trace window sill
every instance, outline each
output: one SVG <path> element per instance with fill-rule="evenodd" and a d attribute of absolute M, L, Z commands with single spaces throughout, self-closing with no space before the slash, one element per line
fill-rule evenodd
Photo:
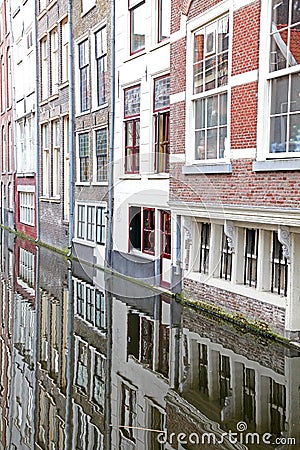
<path fill-rule="evenodd" d="M 44 197 L 40 197 L 40 201 L 44 202 L 53 203 L 60 203 L 60 198 Z"/>
<path fill-rule="evenodd" d="M 75 182 L 75 186 L 89 186 L 92 184 L 89 182 Z"/>
<path fill-rule="evenodd" d="M 82 18 L 85 16 L 96 7 L 96 4 L 95 4 L 88 9 L 84 11 L 82 11 L 81 15 L 81 19 Z"/>
<path fill-rule="evenodd" d="M 148 175 L 148 179 L 169 179 L 169 173 L 167 173 L 163 172 L 165 173 L 160 173 Z"/>
<path fill-rule="evenodd" d="M 90 184 L 93 186 L 100 186 L 98 187 L 104 186 L 108 186 L 108 181 L 98 182 L 95 181 Z"/>
<path fill-rule="evenodd" d="M 63 82 L 58 86 L 59 91 L 60 90 L 64 89 L 64 88 L 69 86 L 69 80 L 67 80 Z"/>
<path fill-rule="evenodd" d="M 160 48 L 170 44 L 170 37 L 168 37 L 161 41 L 156 43 L 149 51 L 150 53 Z"/>
<path fill-rule="evenodd" d="M 75 238 L 73 238 L 73 243 L 78 244 L 80 244 L 88 247 L 95 248 L 96 246 L 95 242 L 93 241 L 89 241 L 85 239 Z"/>
<path fill-rule="evenodd" d="M 134 257 L 136 257 L 149 260 L 150 261 L 156 260 L 155 259 L 155 255 L 136 250 L 130 250 L 129 254 Z"/>
<path fill-rule="evenodd" d="M 252 168 L 254 172 L 273 171 L 287 171 L 300 170 L 300 158 L 294 158 L 292 159 L 277 159 L 261 161 L 253 161 L 253 163 Z"/>
<path fill-rule="evenodd" d="M 201 164 L 190 165 L 186 166 L 188 165 L 183 166 L 182 171 L 183 175 L 192 175 L 213 174 L 222 174 L 220 173 L 231 174 L 232 172 L 232 165 L 229 163 L 214 163 L 204 164 L 199 163 Z"/>
<path fill-rule="evenodd" d="M 127 175 L 120 176 L 119 179 L 122 180 L 140 180 L 142 178 L 140 174 L 125 174 Z"/>
<path fill-rule="evenodd" d="M 137 58 L 146 54 L 146 50 L 144 49 L 142 49 L 132 54 L 126 59 L 125 58 L 124 63 L 130 62 L 131 61 Z"/>

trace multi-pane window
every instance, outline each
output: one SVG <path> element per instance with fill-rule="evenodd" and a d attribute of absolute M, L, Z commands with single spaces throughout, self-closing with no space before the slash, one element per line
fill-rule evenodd
<path fill-rule="evenodd" d="M 171 11 L 171 4 L 170 0 L 158 0 L 158 42 L 160 42 L 170 36 Z"/>
<path fill-rule="evenodd" d="M 244 284 L 247 285 L 256 287 L 257 279 L 257 269 L 258 247 L 259 231 L 256 229 L 245 229 L 245 238 L 244 269 Z"/>
<path fill-rule="evenodd" d="M 60 123 L 58 120 L 53 122 L 52 127 L 52 133 L 53 155 L 53 196 L 59 196 L 60 194 L 60 171 L 61 173 L 60 166 L 61 163 L 60 158 Z"/>
<path fill-rule="evenodd" d="M 134 249 L 150 254 L 155 254 L 155 208 L 143 208 L 132 206 L 129 210 L 129 232 L 130 250 Z"/>
<path fill-rule="evenodd" d="M 96 142 L 95 141 L 96 164 L 96 181 L 99 182 L 107 181 L 107 128 L 102 128 L 104 129 L 97 130 L 95 134 Z"/>
<path fill-rule="evenodd" d="M 209 269 L 209 262 L 210 240 L 211 228 L 210 224 L 206 223 L 202 223 L 201 225 L 200 238 L 200 246 L 199 253 L 200 251 L 199 260 L 199 272 L 207 274 Z"/>
<path fill-rule="evenodd" d="M 143 252 L 147 253 L 154 254 L 155 248 L 155 210 L 152 208 L 144 208 L 143 211 L 143 249 L 142 247 Z"/>
<path fill-rule="evenodd" d="M 95 352 L 94 361 L 93 385 L 92 394 L 92 399 L 101 409 L 103 412 L 105 401 L 105 389 L 106 367 L 106 358 L 100 354 Z"/>
<path fill-rule="evenodd" d="M 87 205 L 83 205 L 79 204 L 77 207 L 77 238 L 86 240 L 94 242 L 101 245 L 105 245 L 106 233 L 106 215 L 105 217 L 106 208 L 105 206 Z"/>
<path fill-rule="evenodd" d="M 89 85 L 89 78 L 88 74 L 89 68 L 89 49 L 88 40 L 85 40 L 78 45 L 79 61 L 79 81 L 80 87 L 79 91 L 80 95 L 80 111 L 83 112 L 89 110 L 89 91 L 88 93 L 89 88 L 88 83 Z"/>
<path fill-rule="evenodd" d="M 288 265 L 286 257 L 284 257 L 283 252 L 283 248 L 282 244 L 278 241 L 278 233 L 273 231 L 272 238 L 272 242 L 271 265 L 271 291 L 280 295 L 287 296 L 288 274 Z"/>
<path fill-rule="evenodd" d="M 19 193 L 20 211 L 20 222 L 21 222 L 28 225 L 34 225 L 34 193 L 30 192 L 24 192 L 20 191 Z"/>
<path fill-rule="evenodd" d="M 227 237 L 223 231 L 222 242 L 221 258 L 220 273 L 220 278 L 224 278 L 226 280 L 231 280 L 232 268 L 232 250 L 229 245 Z"/>
<path fill-rule="evenodd" d="M 130 54 L 133 54 L 144 49 L 145 47 L 145 14 L 146 12 L 145 1 L 137 0 L 129 0 L 130 24 Z"/>
<path fill-rule="evenodd" d="M 96 62 L 97 84 L 97 106 L 100 106 L 106 103 L 107 99 L 107 31 L 106 27 L 104 27 L 95 33 L 95 54 Z"/>
<path fill-rule="evenodd" d="M 139 173 L 139 157 L 140 135 L 140 86 L 136 86 L 125 90 L 124 109 L 125 131 L 125 173 Z"/>
<path fill-rule="evenodd" d="M 55 30 L 51 33 L 50 37 L 51 51 L 51 93 L 52 95 L 58 92 L 58 84 L 59 66 L 59 62 L 58 41 L 58 35 L 57 30 Z"/>
<path fill-rule="evenodd" d="M 227 90 L 225 90 L 228 83 L 228 61 L 229 27 L 229 19 L 227 15 L 194 32 L 193 82 L 195 137 L 195 159 L 199 160 L 224 158 L 225 147 L 227 136 Z M 221 87 L 224 87 L 224 92 L 219 92 Z"/>
<path fill-rule="evenodd" d="M 62 82 L 68 81 L 69 77 L 69 24 L 68 19 L 65 19 L 62 23 Z"/>
<path fill-rule="evenodd" d="M 34 267 L 35 255 L 30 252 L 22 248 L 20 248 L 19 273 L 19 275 L 22 280 L 26 282 L 29 286 L 33 287 L 35 283 L 34 276 Z"/>
<path fill-rule="evenodd" d="M 81 182 L 85 182 L 89 181 L 89 133 L 83 133 L 79 135 L 79 181 Z"/>
<path fill-rule="evenodd" d="M 44 124 L 43 126 L 42 124 L 42 140 L 43 162 L 43 171 L 42 175 L 43 185 L 43 196 L 49 196 L 50 194 L 50 166 L 49 145 L 49 126 L 48 124 Z"/>
<path fill-rule="evenodd" d="M 270 74 L 270 95 L 271 99 L 270 112 L 270 144 L 269 151 L 272 155 L 279 154 L 278 156 L 289 155 L 293 155 L 300 150 L 300 102 L 299 98 L 300 86 L 300 73 L 295 70 L 300 62 L 299 44 L 300 46 L 300 6 L 296 0 L 272 0 L 270 35 L 270 64 L 269 68 Z"/>
<path fill-rule="evenodd" d="M 269 399 L 268 404 L 269 406 L 270 428 L 269 432 L 276 436 L 280 436 L 285 428 L 287 419 L 287 396 L 286 387 L 282 384 L 276 382 L 270 378 L 269 393 Z"/>
<path fill-rule="evenodd" d="M 80 280 L 76 280 L 74 293 L 75 298 L 76 312 L 79 315 L 93 326 L 100 330 L 106 330 L 106 306 L 105 293 L 97 289 L 93 286 Z"/>
<path fill-rule="evenodd" d="M 255 370 L 253 369 L 245 368 L 243 373 L 244 377 L 243 390 L 243 405 L 244 415 L 243 420 L 245 420 L 247 424 L 255 423 L 256 413 L 256 401 L 255 396 L 256 398 L 255 385 Z"/>
<path fill-rule="evenodd" d="M 48 47 L 47 38 L 44 38 L 41 42 L 41 92 L 42 100 L 47 98 L 48 96 Z"/>
<path fill-rule="evenodd" d="M 86 236 L 87 240 L 92 241 L 94 241 L 95 223 L 95 207 L 93 206 L 87 206 L 87 234 Z"/>
<path fill-rule="evenodd" d="M 169 169 L 169 151 L 170 139 L 169 122 L 170 114 L 169 110 L 170 106 L 170 77 L 166 76 L 154 80 L 154 116 L 155 138 L 154 148 L 155 154 L 155 172 L 167 172 Z"/>
<path fill-rule="evenodd" d="M 131 440 L 135 442 L 135 435 L 134 428 L 136 421 L 136 409 L 137 405 L 136 398 L 136 391 L 127 386 L 126 384 L 122 383 L 121 388 L 121 412 L 120 423 L 122 427 L 120 428 L 121 432 L 126 438 Z"/>
<path fill-rule="evenodd" d="M 106 235 L 105 231 L 106 229 L 106 215 L 105 217 L 106 208 L 104 207 L 97 207 L 96 210 L 96 240 L 97 244 L 105 245 L 105 241 Z"/>

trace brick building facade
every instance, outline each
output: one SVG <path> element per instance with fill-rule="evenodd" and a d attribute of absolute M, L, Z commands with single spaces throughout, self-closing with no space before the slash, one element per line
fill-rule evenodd
<path fill-rule="evenodd" d="M 38 93 L 38 110 L 39 118 L 38 122 L 39 156 L 39 220 L 40 230 L 39 237 L 41 241 L 61 249 L 67 248 L 69 241 L 68 237 L 69 215 L 69 81 L 69 37 L 68 4 L 67 0 L 61 0 L 54 2 L 44 0 L 37 3 L 37 39 L 39 92 Z"/>
<path fill-rule="evenodd" d="M 172 1 L 171 33 L 171 164 L 170 203 L 174 219 L 180 225 L 177 241 L 181 241 L 173 255 L 174 282 L 181 278 L 185 295 L 219 306 L 233 314 L 242 313 L 253 320 L 264 322 L 272 329 L 296 337 L 300 328 L 299 313 L 299 211 L 299 150 L 298 141 L 299 107 L 297 98 L 299 87 L 297 71 L 299 63 L 296 48 L 300 18 L 298 7 L 292 9 L 291 2 L 263 2 L 246 0 L 221 2 L 196 0 L 188 2 Z"/>
<path fill-rule="evenodd" d="M 109 169 L 108 164 L 110 101 L 110 79 L 111 63 L 110 40 L 111 31 L 110 20 L 110 4 L 104 1 L 99 2 L 91 1 L 85 3 L 78 0 L 73 3 L 73 29 L 74 55 L 73 64 L 75 93 L 74 100 L 75 105 L 74 136 L 75 187 L 74 194 L 75 205 L 74 210 L 74 231 L 73 248 L 76 256 L 87 261 L 92 261 L 99 266 L 104 266 L 106 243 L 106 234 L 108 187 L 108 177 Z"/>

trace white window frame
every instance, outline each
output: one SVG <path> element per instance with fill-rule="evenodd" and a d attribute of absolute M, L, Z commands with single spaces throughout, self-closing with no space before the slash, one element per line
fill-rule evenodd
<path fill-rule="evenodd" d="M 61 187 L 60 183 L 61 169 L 61 163 L 60 140 L 60 120 L 56 120 L 52 122 L 52 137 L 53 159 L 53 180 L 52 178 L 53 184 L 53 197 L 60 197 L 60 193 Z"/>
<path fill-rule="evenodd" d="M 45 36 L 41 39 L 40 43 L 41 61 L 41 99 L 44 100 L 49 97 L 49 84 L 48 63 L 48 40 L 47 36 Z"/>
<path fill-rule="evenodd" d="M 92 100 L 92 106 L 93 110 L 99 109 L 107 106 L 108 100 L 108 62 L 107 53 L 108 47 L 107 24 L 103 23 L 100 27 L 98 25 L 97 29 L 93 30 L 91 42 L 92 46 L 92 50 L 91 54 L 93 55 L 92 60 Z M 104 65 L 106 75 L 105 78 L 105 101 L 99 104 L 98 93 L 98 61 L 101 61 Z M 99 32 L 103 38 L 101 41 L 102 47 L 101 51 L 98 51 L 97 44 L 97 35 Z"/>
<path fill-rule="evenodd" d="M 276 71 L 270 72 L 269 67 L 269 59 L 271 46 L 270 27 L 272 16 L 272 0 L 268 0 L 261 3 L 261 13 L 260 34 L 259 69 L 260 74 L 258 86 L 258 102 L 257 125 L 257 161 L 261 161 L 282 159 L 287 160 L 293 158 L 300 158 L 300 152 L 286 152 L 270 153 L 270 123 L 271 101 L 271 85 L 270 80 L 282 77 L 282 76 L 300 72 L 300 64 L 287 68 Z"/>
<path fill-rule="evenodd" d="M 49 123 L 44 123 L 41 128 L 42 146 L 42 165 L 43 163 L 42 180 L 43 183 L 42 188 L 42 193 L 43 197 L 49 197 L 50 195 L 50 158 L 49 135 Z M 45 133 L 46 129 L 47 131 L 47 138 L 46 140 Z"/>
<path fill-rule="evenodd" d="M 230 94 L 231 76 L 232 38 L 233 20 L 229 1 L 225 1 L 210 10 L 205 14 L 190 21 L 187 25 L 186 82 L 186 136 L 185 140 L 186 154 L 186 165 L 202 165 L 226 163 L 230 163 Z M 199 94 L 193 94 L 194 78 L 193 69 L 194 55 L 194 34 L 201 28 L 205 27 L 226 15 L 228 15 L 230 35 L 229 33 L 228 56 L 228 83 L 224 86 L 218 87 Z M 222 93 L 227 93 L 227 135 L 224 156 L 223 158 L 207 159 L 195 159 L 195 109 L 194 105 L 196 100 L 202 98 L 207 98 Z M 193 126 L 189 126 L 192 122 Z"/>
<path fill-rule="evenodd" d="M 62 46 L 61 53 L 62 59 L 61 80 L 62 83 L 67 82 L 69 79 L 69 23 L 68 18 L 66 18 L 62 21 L 61 25 L 62 33 Z"/>
<path fill-rule="evenodd" d="M 50 59 L 51 59 L 50 63 L 51 71 L 51 95 L 57 94 L 58 93 L 59 71 L 59 58 L 58 37 L 58 32 L 57 28 L 56 28 L 51 31 L 50 36 L 51 54 Z"/>
<path fill-rule="evenodd" d="M 19 190 L 19 210 L 20 214 L 19 218 L 20 222 L 26 225 L 34 226 L 35 222 L 34 213 L 35 205 L 34 196 L 34 192 L 26 190 Z"/>
<path fill-rule="evenodd" d="M 107 203 L 88 203 L 76 202 L 75 207 L 75 236 L 74 240 L 79 243 L 84 243 L 89 246 L 94 246 L 98 245 L 105 246 L 106 244 L 106 219 Z M 100 235 L 101 239 L 98 240 L 99 234 L 99 227 L 100 229 Z M 79 217 L 79 210 L 82 212 L 82 215 Z M 82 224 L 83 225 L 79 226 L 79 218 Z"/>
<path fill-rule="evenodd" d="M 90 11 L 96 4 L 96 0 L 81 0 L 81 11 L 82 15 L 84 15 Z"/>
<path fill-rule="evenodd" d="M 96 129 L 94 132 L 94 141 L 93 145 L 94 149 L 93 154 L 93 184 L 102 185 L 107 185 L 108 183 L 108 165 L 107 167 L 108 161 L 108 130 L 107 126 L 102 128 Z M 97 167 L 97 133 L 103 131 L 106 130 L 106 139 L 107 143 L 106 148 L 106 171 L 107 173 L 106 180 L 98 180 Z M 100 155 L 104 155 L 104 153 Z"/>

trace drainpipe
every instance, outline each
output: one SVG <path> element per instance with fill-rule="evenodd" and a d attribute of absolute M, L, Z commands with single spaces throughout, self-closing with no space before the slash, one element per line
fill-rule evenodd
<path fill-rule="evenodd" d="M 112 262 L 112 243 L 113 221 L 114 193 L 114 169 L 113 165 L 114 159 L 114 139 L 115 117 L 115 0 L 111 0 L 110 5 L 111 29 L 111 91 L 110 114 L 110 135 L 109 158 L 109 174 L 108 197 L 108 230 L 107 247 L 106 258 L 107 266 L 111 268 Z"/>
<path fill-rule="evenodd" d="M 66 375 L 66 386 L 65 429 L 65 450 L 72 450 L 72 438 L 73 426 L 72 419 L 73 415 L 72 406 L 72 391 L 74 371 L 73 372 L 74 364 L 74 339 L 73 332 L 74 310 L 73 289 L 72 270 L 72 266 L 69 260 L 68 271 L 68 289 L 67 312 L 66 316 L 67 324 L 67 352 Z"/>
<path fill-rule="evenodd" d="M 34 2 L 34 18 L 33 24 L 34 30 L 33 30 L 35 46 L 34 50 L 35 54 L 35 64 L 36 68 L 35 79 L 35 121 L 34 119 L 35 127 L 34 135 L 35 141 L 35 155 L 36 159 L 35 164 L 35 200 L 36 218 L 35 216 L 36 224 L 36 241 L 40 241 L 40 210 L 39 199 L 40 195 L 39 182 L 40 178 L 39 173 L 39 113 L 38 109 L 39 93 L 39 61 L 37 47 L 38 40 L 37 31 L 37 2 Z"/>
<path fill-rule="evenodd" d="M 73 228 L 74 214 L 74 156 L 73 152 L 74 146 L 74 90 L 73 67 L 73 38 L 72 29 L 73 25 L 72 16 L 72 0 L 68 0 L 68 10 L 69 32 L 69 238 L 68 242 L 69 254 L 70 256 L 72 252 Z"/>

